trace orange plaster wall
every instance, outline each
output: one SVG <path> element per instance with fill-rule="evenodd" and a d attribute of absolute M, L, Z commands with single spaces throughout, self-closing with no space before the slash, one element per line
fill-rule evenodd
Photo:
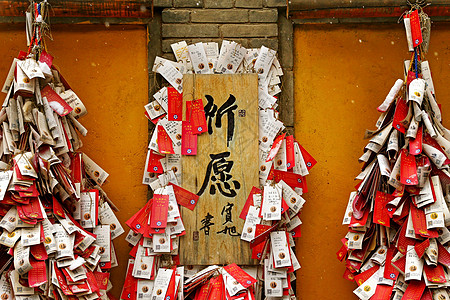
<path fill-rule="evenodd" d="M 295 138 L 319 161 L 308 177 L 308 187 L 310 191 L 304 196 L 307 201 L 302 212 L 302 236 L 297 243 L 297 254 L 303 269 L 298 272 L 297 285 L 297 297 L 302 300 L 319 299 L 358 299 L 352 292 L 356 285 L 341 278 L 346 266 L 337 260 L 335 254 L 342 245 L 340 239 L 344 237 L 347 231 L 346 227 L 341 225 L 349 194 L 356 183 L 353 179 L 360 171 L 360 165 L 357 161 L 368 141 L 362 139 L 366 128 L 375 129 L 374 125 L 379 115 L 375 108 L 383 101 L 396 79 L 403 78 L 403 60 L 410 58 L 407 47 L 402 24 L 372 24 L 368 25 L 300 25 L 295 28 Z M 431 39 L 431 45 L 427 57 L 430 62 L 438 102 L 442 104 L 444 123 L 448 129 L 450 125 L 450 86 L 447 82 L 450 77 L 450 50 L 448 44 L 450 25 L 443 23 L 433 24 Z"/>
<path fill-rule="evenodd" d="M 87 136 L 82 138 L 84 145 L 81 150 L 87 154 L 111 175 L 103 186 L 111 200 L 119 207 L 120 211 L 117 215 L 127 233 L 129 231 L 124 222 L 146 203 L 147 187 L 141 184 L 148 139 L 148 122 L 144 115 L 144 106 L 148 101 L 147 43 L 145 26 L 119 25 L 106 27 L 101 25 L 52 25 L 53 41 L 48 41 L 49 52 L 54 56 L 54 63 L 86 106 L 88 114 L 79 120 L 89 131 Z M 13 58 L 20 50 L 27 50 L 24 25 L 0 25 L 0 80 L 3 84 Z M 113 269 L 111 279 L 114 286 L 113 293 L 118 298 L 122 289 L 130 247 L 125 240 L 126 233 L 113 240 L 120 265 Z"/>

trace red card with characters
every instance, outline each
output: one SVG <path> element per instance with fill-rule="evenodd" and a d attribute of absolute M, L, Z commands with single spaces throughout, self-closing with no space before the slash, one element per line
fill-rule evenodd
<path fill-rule="evenodd" d="M 302 144 L 298 143 L 300 150 L 306 165 L 308 170 L 309 170 L 318 162 L 300 145 Z"/>
<path fill-rule="evenodd" d="M 254 205 L 253 200 L 253 195 L 262 193 L 261 189 L 258 188 L 253 186 L 241 212 L 239 216 L 241 219 L 245 220 L 250 206 Z"/>
<path fill-rule="evenodd" d="M 160 155 L 150 150 L 150 154 L 147 168 L 147 172 L 162 174 L 164 171 L 160 160 L 164 158 L 165 156 Z"/>
<path fill-rule="evenodd" d="M 390 219 L 386 209 L 387 202 L 388 203 L 394 199 L 392 195 L 377 191 L 376 194 L 374 209 L 373 216 L 373 222 L 382 225 L 389 227 L 390 227 Z"/>
<path fill-rule="evenodd" d="M 388 285 L 384 285 L 378 284 L 376 288 L 375 294 L 369 299 L 374 300 L 383 300 L 390 299 L 394 286 L 395 285 L 390 286 Z"/>
<path fill-rule="evenodd" d="M 301 175 L 290 172 L 283 171 L 277 170 L 273 170 L 274 178 L 274 179 L 277 183 L 281 180 L 282 180 L 292 188 L 294 189 L 294 188 L 298 187 L 303 189 L 303 193 L 307 193 L 307 187 L 305 177 L 302 177 Z"/>
<path fill-rule="evenodd" d="M 294 143 L 294 139 L 293 135 L 288 135 L 290 136 L 286 136 L 286 165 L 288 170 L 293 168 L 295 165 L 295 158 Z"/>
<path fill-rule="evenodd" d="M 30 287 L 38 287 L 43 284 L 47 282 L 47 274 L 46 263 L 45 261 L 41 261 L 35 260 L 32 258 L 30 258 L 30 263 L 32 267 L 32 268 L 28 273 L 28 282 Z"/>
<path fill-rule="evenodd" d="M 425 282 L 421 280 L 411 280 L 409 283 L 407 288 L 402 298 L 400 299 L 405 300 L 415 300 L 420 299 L 425 289 Z"/>
<path fill-rule="evenodd" d="M 401 152 L 401 166 L 400 170 L 401 180 L 400 180 L 402 184 L 407 185 L 417 185 L 418 183 L 417 168 L 416 163 L 415 156 L 408 153 L 407 149 L 402 149 Z"/>
<path fill-rule="evenodd" d="M 248 274 L 238 266 L 234 263 L 224 267 L 225 270 L 237 281 L 245 288 L 247 288 L 253 284 L 256 283 L 257 280 Z"/>
<path fill-rule="evenodd" d="M 410 14 L 409 15 L 411 27 L 411 31 L 413 43 L 413 46 L 416 47 L 420 45 L 423 41 L 422 33 L 421 29 L 420 20 L 418 12 L 418 10 L 415 10 Z"/>
<path fill-rule="evenodd" d="M 208 130 L 207 126 L 205 113 L 203 104 L 202 99 L 196 99 L 198 100 L 188 101 L 186 103 L 187 111 L 187 115 L 186 117 L 192 126 L 192 133 L 197 135 L 207 131 Z"/>
<path fill-rule="evenodd" d="M 439 263 L 436 267 L 427 265 L 428 264 L 424 264 L 424 271 L 428 281 L 435 283 L 443 283 L 447 282 L 443 266 Z"/>
<path fill-rule="evenodd" d="M 163 154 L 174 154 L 173 143 L 163 126 L 159 125 L 157 127 L 157 135 L 158 151 Z"/>
<path fill-rule="evenodd" d="M 152 228 L 167 228 L 168 206 L 169 200 L 169 196 L 167 195 L 154 194 L 153 199 L 153 203 L 152 205 L 150 219 L 151 217 L 150 226 Z"/>
<path fill-rule="evenodd" d="M 145 234 L 147 230 L 146 230 L 148 222 L 148 216 L 151 208 L 152 200 L 149 200 L 145 206 L 141 208 L 138 212 L 129 219 L 126 223 L 133 231 L 143 234 Z"/>
<path fill-rule="evenodd" d="M 385 265 L 385 267 L 383 277 L 387 279 L 394 280 L 396 280 L 399 274 L 399 272 L 391 263 L 392 260 L 394 256 L 396 250 L 394 245 L 390 245 L 392 246 L 387 250 Z"/>
<path fill-rule="evenodd" d="M 410 206 L 411 212 L 411 216 L 415 233 L 420 235 L 424 237 L 428 237 L 428 232 L 426 223 L 426 219 L 425 212 L 421 209 L 417 208 L 413 205 Z"/>
<path fill-rule="evenodd" d="M 59 115 L 61 116 L 65 116 L 69 114 L 69 113 L 74 109 L 62 99 L 49 85 L 46 85 L 41 91 L 41 95 L 42 97 L 46 97 L 50 107 Z"/>
<path fill-rule="evenodd" d="M 168 120 L 171 121 L 181 121 L 182 119 L 182 94 L 178 93 L 176 89 L 171 86 L 169 86 L 168 88 L 167 86 L 168 100 Z"/>
<path fill-rule="evenodd" d="M 412 155 L 418 155 L 422 152 L 423 134 L 423 127 L 421 126 L 419 126 L 419 128 L 417 132 L 416 137 L 415 139 L 409 142 L 409 153 Z"/>
<path fill-rule="evenodd" d="M 184 155 L 197 155 L 197 143 L 198 135 L 193 133 L 193 126 L 187 121 L 182 121 L 182 135 L 181 154 Z"/>
<path fill-rule="evenodd" d="M 178 204 L 191 210 L 193 210 L 197 204 L 198 200 L 199 200 L 199 196 L 179 186 L 172 183 L 168 184 L 173 186 L 174 193 Z"/>
<path fill-rule="evenodd" d="M 44 50 L 43 50 L 39 57 L 39 61 L 45 63 L 50 67 L 52 66 L 53 57 L 48 53 Z"/>
<path fill-rule="evenodd" d="M 409 109 L 409 105 L 408 105 L 407 101 L 402 98 L 400 98 L 397 100 L 395 112 L 394 114 L 392 126 L 399 131 L 403 133 L 405 133 L 407 129 L 406 125 L 410 122 L 406 121 L 405 121 L 407 117 Z"/>

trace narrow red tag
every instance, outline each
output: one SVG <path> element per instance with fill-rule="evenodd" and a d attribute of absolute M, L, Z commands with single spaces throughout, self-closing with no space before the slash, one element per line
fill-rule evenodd
<path fill-rule="evenodd" d="M 420 259 L 424 255 L 427 249 L 430 245 L 430 241 L 428 238 L 421 243 L 416 244 L 414 247 L 416 252 Z"/>
<path fill-rule="evenodd" d="M 402 300 L 415 300 L 420 299 L 425 289 L 425 282 L 422 280 L 411 280 L 409 283 L 407 288 L 402 298 Z"/>
<path fill-rule="evenodd" d="M 198 135 L 194 134 L 193 131 L 193 126 L 187 121 L 182 121 L 182 135 L 181 154 L 184 155 L 197 155 L 197 141 Z"/>
<path fill-rule="evenodd" d="M 161 162 L 159 161 L 165 157 L 165 156 L 160 155 L 150 150 L 151 151 L 149 159 L 147 168 L 147 172 L 161 174 L 164 172 Z"/>
<path fill-rule="evenodd" d="M 411 25 L 411 31 L 413 43 L 413 46 L 416 47 L 420 45 L 423 41 L 421 28 L 419 14 L 418 15 L 418 10 L 414 10 L 409 16 Z"/>
<path fill-rule="evenodd" d="M 390 218 L 387 212 L 386 207 L 387 204 L 395 198 L 392 195 L 377 191 L 376 194 L 374 209 L 373 216 L 373 222 L 382 225 L 389 227 L 390 227 Z"/>
<path fill-rule="evenodd" d="M 409 153 L 412 155 L 418 155 L 422 152 L 423 134 L 423 127 L 421 126 L 420 125 L 415 139 L 409 142 Z"/>
<path fill-rule="evenodd" d="M 409 185 L 417 185 L 418 183 L 417 168 L 415 158 L 415 156 L 408 153 L 407 149 L 402 149 L 401 152 L 401 166 L 400 170 L 401 180 L 400 180 L 402 184 Z"/>
<path fill-rule="evenodd" d="M 224 267 L 225 270 L 237 281 L 245 288 L 247 288 L 253 284 L 257 282 L 257 280 L 248 274 L 238 266 L 234 263 Z"/>
<path fill-rule="evenodd" d="M 38 261 L 31 258 L 30 257 L 30 261 L 32 268 L 28 274 L 28 282 L 30 287 L 38 287 L 43 284 L 47 282 L 47 278 L 46 263 L 45 261 Z"/>
<path fill-rule="evenodd" d="M 249 194 L 242 210 L 239 216 L 241 219 L 245 220 L 250 206 L 253 205 L 253 195 L 257 194 L 261 194 L 262 190 L 258 188 L 253 186 L 252 189 Z"/>
<path fill-rule="evenodd" d="M 376 265 L 371 268 L 359 274 L 354 277 L 355 281 L 358 285 L 359 286 L 365 282 L 367 280 L 374 274 L 379 270 L 380 266 Z"/>
<path fill-rule="evenodd" d="M 178 204 L 191 210 L 193 210 L 197 204 L 199 197 L 199 196 L 179 186 L 172 183 L 168 184 L 173 186 L 174 193 Z"/>
<path fill-rule="evenodd" d="M 159 125 L 157 127 L 157 135 L 158 151 L 162 154 L 174 154 L 173 143 L 163 126 Z"/>
<path fill-rule="evenodd" d="M 425 212 L 421 209 L 416 208 L 413 204 L 410 206 L 411 212 L 411 216 L 415 233 L 425 237 L 428 236 L 428 232 L 426 222 Z"/>
<path fill-rule="evenodd" d="M 153 203 L 152 205 L 150 219 L 151 219 L 150 223 L 150 227 L 153 228 L 167 228 L 168 206 L 169 200 L 169 196 L 167 195 L 154 194 L 153 199 Z"/>
<path fill-rule="evenodd" d="M 318 162 L 300 145 L 302 144 L 298 143 L 300 150 L 306 165 L 308 170 L 309 170 Z"/>
<path fill-rule="evenodd" d="M 438 244 L 438 262 L 448 267 L 450 267 L 450 254 L 439 242 Z"/>
<path fill-rule="evenodd" d="M 294 143 L 294 139 L 293 135 L 288 135 L 290 136 L 286 136 L 286 165 L 288 170 L 293 168 L 295 165 L 295 158 Z"/>
<path fill-rule="evenodd" d="M 168 120 L 171 121 L 181 121 L 182 119 L 182 94 L 178 93 L 176 89 L 171 86 L 169 86 L 168 88 L 167 86 L 168 100 Z"/>
<path fill-rule="evenodd" d="M 447 282 L 443 266 L 439 264 L 435 267 L 424 264 L 424 271 L 428 281 L 435 283 L 443 283 Z"/>
<path fill-rule="evenodd" d="M 48 53 L 44 50 L 43 50 L 40 55 L 39 57 L 39 61 L 45 63 L 50 67 L 52 66 L 53 57 Z"/>
<path fill-rule="evenodd" d="M 301 175 L 290 172 L 282 171 L 278 170 L 274 170 L 273 172 L 274 176 L 274 180 L 278 183 L 281 179 L 282 180 L 292 188 L 298 187 L 303 189 L 303 193 L 307 193 L 307 187 L 305 177 L 302 177 Z"/>
<path fill-rule="evenodd" d="M 396 105 L 395 114 L 394 112 L 393 122 L 392 126 L 399 131 L 403 133 L 405 133 L 407 129 L 406 125 L 405 120 L 408 114 L 409 108 L 407 101 L 400 97 L 397 101 Z"/>
<path fill-rule="evenodd" d="M 73 108 L 62 99 L 49 85 L 46 85 L 41 91 L 41 95 L 42 97 L 46 97 L 48 102 L 50 106 L 57 114 L 61 116 L 65 116 L 69 114 L 73 109 Z"/>
<path fill-rule="evenodd" d="M 395 247 L 396 246 L 392 245 L 391 246 L 387 251 L 386 257 L 385 266 L 383 277 L 387 279 L 394 280 L 394 282 L 397 278 L 399 274 L 399 272 L 391 263 L 394 256 L 395 251 Z"/>
<path fill-rule="evenodd" d="M 196 99 L 198 100 L 188 101 L 186 102 L 187 118 L 192 126 L 192 133 L 197 135 L 208 131 L 205 113 L 203 104 L 202 99 Z"/>
<path fill-rule="evenodd" d="M 388 285 L 384 285 L 378 284 L 376 288 L 375 294 L 369 299 L 374 300 L 383 300 L 390 299 L 394 286 L 395 285 L 390 286 Z"/>

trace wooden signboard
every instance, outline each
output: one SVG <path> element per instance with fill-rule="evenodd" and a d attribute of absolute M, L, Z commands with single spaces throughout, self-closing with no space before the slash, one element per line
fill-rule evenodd
<path fill-rule="evenodd" d="M 183 179 L 182 186 L 192 192 L 197 193 L 200 197 L 197 205 L 193 211 L 183 208 L 182 216 L 186 232 L 180 243 L 180 260 L 182 265 L 203 265 L 235 263 L 239 265 L 250 265 L 258 263 L 251 259 L 251 251 L 248 243 L 240 239 L 244 222 L 239 215 L 253 186 L 259 186 L 258 132 L 259 124 L 258 95 L 258 80 L 255 74 L 211 75 L 194 75 L 190 74 L 183 77 L 183 102 L 202 98 L 209 130 L 198 137 L 197 156 L 183 156 L 182 161 Z"/>

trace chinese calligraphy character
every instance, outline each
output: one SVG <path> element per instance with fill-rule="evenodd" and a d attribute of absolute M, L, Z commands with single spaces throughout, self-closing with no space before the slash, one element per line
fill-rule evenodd
<path fill-rule="evenodd" d="M 237 194 L 235 189 L 240 189 L 240 183 L 236 180 L 231 180 L 234 187 L 233 189 L 229 182 L 232 178 L 233 175 L 229 174 L 233 166 L 234 162 L 232 161 L 228 161 L 224 158 L 230 157 L 230 152 L 224 152 L 216 154 L 210 154 L 211 160 L 208 165 L 203 183 L 197 195 L 201 196 L 205 191 L 211 179 L 210 191 L 208 192 L 212 195 L 216 195 L 216 186 L 220 193 L 224 196 L 232 198 L 236 196 Z"/>
<path fill-rule="evenodd" d="M 209 235 L 210 227 L 215 224 L 210 221 L 215 217 L 209 214 L 211 213 L 207 213 L 207 214 L 204 219 L 201 220 L 203 227 L 200 228 L 200 230 L 204 230 L 205 235 Z"/>
<path fill-rule="evenodd" d="M 230 226 L 232 227 L 224 226 L 226 227 L 222 230 L 217 232 L 217 234 L 223 233 L 221 234 L 227 234 L 231 236 L 240 236 L 241 234 L 237 232 L 236 227 L 237 226 Z"/>
<path fill-rule="evenodd" d="M 233 203 L 226 203 L 228 204 L 223 207 L 221 214 L 223 216 L 225 212 L 225 222 L 221 225 L 224 225 L 228 223 L 228 222 L 232 222 L 232 215 L 231 211 L 234 205 Z"/>
<path fill-rule="evenodd" d="M 214 101 L 213 97 L 209 95 L 205 95 L 206 100 L 207 98 L 207 103 L 204 108 L 208 126 L 208 132 L 210 135 L 214 132 L 211 125 L 214 117 L 215 117 L 215 124 L 216 128 L 222 128 L 222 118 L 225 114 L 227 117 L 227 146 L 229 146 L 229 142 L 233 141 L 235 123 L 234 120 L 234 112 L 237 108 L 236 102 L 236 98 L 230 94 L 229 98 L 222 105 L 218 110 L 218 108 Z"/>

